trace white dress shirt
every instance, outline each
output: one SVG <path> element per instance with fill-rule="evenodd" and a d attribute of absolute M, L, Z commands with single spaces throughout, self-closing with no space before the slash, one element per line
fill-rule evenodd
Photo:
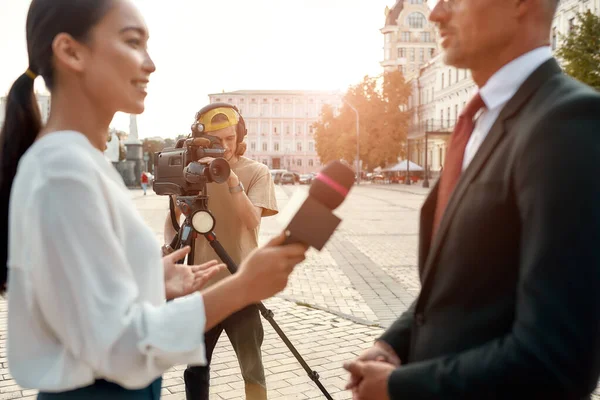
<path fill-rule="evenodd" d="M 474 129 L 466 146 L 463 161 L 463 171 L 468 167 L 507 102 L 515 95 L 519 88 L 532 73 L 541 65 L 552 57 L 552 53 L 550 47 L 545 46 L 533 50 L 517 58 L 504 66 L 493 75 L 484 86 L 480 88 L 479 92 L 486 106 L 477 118 Z"/>
<path fill-rule="evenodd" d="M 81 133 L 64 131 L 48 134 L 33 144 L 20 161 L 10 199 L 8 310 L 8 361 L 11 375 L 21 387 L 53 392 L 86 386 L 98 379 L 106 379 L 127 388 L 144 388 L 174 364 L 206 364 L 204 345 L 205 311 L 201 294 L 195 294 L 167 303 L 165 299 L 164 272 L 159 242 L 138 212 L 119 174 L 100 152 Z"/>

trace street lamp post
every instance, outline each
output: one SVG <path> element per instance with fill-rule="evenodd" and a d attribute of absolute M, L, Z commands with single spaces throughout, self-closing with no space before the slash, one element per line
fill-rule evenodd
<path fill-rule="evenodd" d="M 357 141 L 356 148 L 356 161 L 357 181 L 357 185 L 360 184 L 361 177 L 360 160 L 360 156 L 359 133 L 359 114 L 356 108 L 347 101 L 343 99 L 341 100 L 346 104 L 353 110 L 356 115 L 356 137 Z"/>
<path fill-rule="evenodd" d="M 428 166 L 428 133 L 427 124 L 422 124 L 421 112 L 422 110 L 422 101 L 421 97 L 422 93 L 422 86 L 421 82 L 422 72 L 422 68 L 420 68 L 419 73 L 419 77 L 417 78 L 418 86 L 419 99 L 418 100 L 417 111 L 419 131 L 420 132 L 422 127 L 424 128 L 425 138 L 425 154 L 424 161 L 425 159 L 424 172 L 424 178 L 423 182 L 422 187 L 429 188 L 429 182 L 428 177 L 429 173 Z"/>
<path fill-rule="evenodd" d="M 406 145 L 407 149 L 406 160 L 407 165 L 405 183 L 407 185 L 411 185 L 410 174 L 410 162 L 409 157 L 410 159 L 409 151 L 410 153 L 409 145 L 409 141 L 407 137 Z"/>

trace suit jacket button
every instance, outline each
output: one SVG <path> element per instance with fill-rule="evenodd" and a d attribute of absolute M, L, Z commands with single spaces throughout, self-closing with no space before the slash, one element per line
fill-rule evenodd
<path fill-rule="evenodd" d="M 425 322 L 425 318 L 423 314 L 422 313 L 418 313 L 417 315 L 416 313 L 415 319 L 417 326 L 423 326 Z"/>

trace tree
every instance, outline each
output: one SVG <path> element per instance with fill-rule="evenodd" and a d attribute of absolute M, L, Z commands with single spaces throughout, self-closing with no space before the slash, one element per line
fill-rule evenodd
<path fill-rule="evenodd" d="M 356 115 L 348 103 L 357 109 L 360 119 L 359 147 L 360 151 L 360 158 L 364 167 L 369 170 L 395 161 L 401 153 L 405 142 L 408 123 L 408 113 L 402 112 L 400 106 L 406 104 L 410 93 L 410 87 L 405 81 L 401 72 L 391 72 L 379 77 L 373 77 L 365 76 L 361 82 L 354 86 L 350 87 L 344 97 L 344 103 L 336 116 L 331 106 L 324 106 L 319 121 L 314 124 L 315 132 L 316 149 L 322 162 L 326 163 L 333 160 L 342 160 L 351 165 L 355 165 L 356 153 Z"/>
<path fill-rule="evenodd" d="M 577 22 L 566 36 L 561 35 L 562 43 L 556 54 L 563 61 L 565 72 L 574 78 L 600 91 L 600 16 L 597 16 L 588 10 L 584 13 L 577 13 Z"/>

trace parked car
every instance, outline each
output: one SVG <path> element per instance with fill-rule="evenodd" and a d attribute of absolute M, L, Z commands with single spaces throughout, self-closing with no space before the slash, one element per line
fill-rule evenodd
<path fill-rule="evenodd" d="M 290 184 L 294 185 L 296 180 L 295 177 L 296 176 L 292 173 L 288 172 L 287 173 L 283 173 L 280 178 L 279 183 L 283 185 L 286 184 Z"/>
<path fill-rule="evenodd" d="M 311 174 L 302 174 L 301 176 L 300 174 L 299 183 L 302 184 L 311 184 L 311 183 L 313 179 L 313 175 Z"/>

